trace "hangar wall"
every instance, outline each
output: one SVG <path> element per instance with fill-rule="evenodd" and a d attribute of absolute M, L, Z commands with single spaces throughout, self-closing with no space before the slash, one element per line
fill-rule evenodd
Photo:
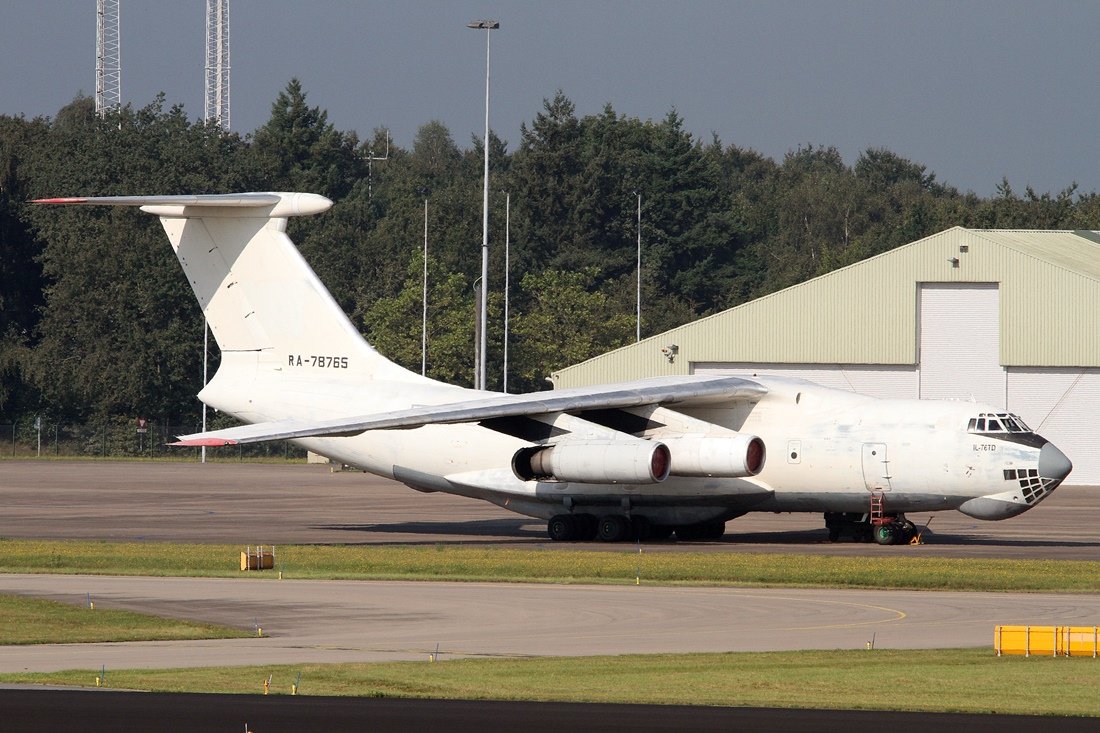
<path fill-rule="evenodd" d="M 1008 403 L 1012 411 L 1017 413 L 1036 431 L 1058 445 L 1074 464 L 1073 470 L 1066 484 L 1100 486 L 1100 437 L 1096 427 L 1097 411 L 1100 407 L 1100 368 L 1067 369 L 1063 368 L 1008 368 Z"/>

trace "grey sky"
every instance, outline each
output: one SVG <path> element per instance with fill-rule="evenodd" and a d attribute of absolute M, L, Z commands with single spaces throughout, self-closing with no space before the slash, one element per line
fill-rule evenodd
<path fill-rule="evenodd" d="M 273 99 L 291 77 L 301 78 L 310 103 L 326 108 L 336 127 L 368 136 L 375 127 L 388 127 L 398 145 L 408 146 L 420 125 L 439 118 L 463 147 L 483 129 L 485 32 L 464 28 L 468 20 L 498 18 L 503 27 L 492 34 L 492 128 L 516 149 L 521 121 L 530 121 L 559 87 L 576 103 L 578 115 L 597 113 L 609 101 L 618 113 L 659 120 L 674 106 L 694 134 L 759 151 L 780 161 L 787 151 L 808 143 L 837 146 L 849 164 L 867 147 L 884 147 L 926 165 L 942 182 L 990 196 L 1003 176 L 1020 192 L 1027 186 L 1056 193 L 1076 180 L 1084 192 L 1100 190 L 1100 147 L 1093 133 L 1100 115 L 1094 47 L 1100 20 L 1100 3 L 982 1 L 860 2 L 609 1 L 479 2 L 474 0 L 377 2 L 342 0 L 231 0 L 233 129 L 248 133 L 267 120 Z M 0 114 L 52 115 L 79 92 L 94 93 L 95 7 L 93 0 L 4 0 L 0 14 Z M 123 101 L 144 107 L 161 90 L 195 119 L 203 113 L 204 1 L 121 0 Z"/>

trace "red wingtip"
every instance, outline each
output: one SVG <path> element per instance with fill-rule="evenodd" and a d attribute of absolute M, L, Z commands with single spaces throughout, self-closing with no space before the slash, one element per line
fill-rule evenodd
<path fill-rule="evenodd" d="M 32 200 L 31 203 L 40 204 L 73 204 L 86 203 L 88 198 L 80 197 L 65 197 L 63 198 L 48 198 Z"/>
<path fill-rule="evenodd" d="M 237 441 L 229 439 L 219 438 L 201 438 L 199 439 L 184 440 L 171 443 L 168 445 L 179 447 L 220 447 L 232 445 L 236 445 Z"/>

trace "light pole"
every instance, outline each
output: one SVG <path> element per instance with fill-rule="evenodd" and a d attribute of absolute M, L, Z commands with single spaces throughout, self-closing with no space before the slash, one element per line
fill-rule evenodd
<path fill-rule="evenodd" d="M 428 280 L 428 202 L 426 197 L 424 200 L 424 225 L 423 248 L 423 291 L 422 314 L 422 368 L 421 372 L 422 376 L 426 376 L 426 354 L 427 336 Z"/>
<path fill-rule="evenodd" d="M 637 295 L 636 318 L 636 341 L 640 342 L 641 326 L 641 268 L 642 262 L 641 258 L 642 254 L 641 249 L 641 209 L 642 197 L 640 193 L 635 192 L 637 197 Z"/>
<path fill-rule="evenodd" d="M 203 367 L 203 385 L 206 386 L 208 382 L 208 342 L 209 330 L 208 321 L 204 313 L 204 344 Z M 202 431 L 206 433 L 207 427 L 207 405 L 203 401 L 202 410 Z M 206 445 L 201 447 L 201 463 L 205 464 L 206 460 Z"/>
<path fill-rule="evenodd" d="M 507 393 L 508 363 L 509 312 L 509 296 L 510 274 L 509 270 L 510 230 L 510 191 L 506 195 L 506 228 L 505 251 L 505 275 L 504 298 L 504 330 L 503 353 L 503 370 L 502 391 Z"/>
<path fill-rule="evenodd" d="M 478 364 L 475 382 L 475 389 L 486 389 L 487 316 L 488 251 L 489 187 L 489 99 L 490 81 L 489 68 L 489 42 L 492 30 L 500 28 L 500 22 L 493 20 L 481 20 L 468 23 L 468 28 L 486 31 L 485 119 L 483 185 L 483 232 L 482 243 L 481 296 L 479 320 L 480 326 Z"/>

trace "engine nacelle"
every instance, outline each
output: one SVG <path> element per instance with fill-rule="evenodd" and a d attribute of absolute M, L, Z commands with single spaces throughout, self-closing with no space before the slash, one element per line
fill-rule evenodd
<path fill-rule="evenodd" d="M 643 440 L 590 440 L 586 441 L 564 441 L 548 446 L 539 446 L 521 449 L 513 456 L 512 465 L 514 473 L 522 480 L 553 480 L 568 482 L 605 484 L 625 483 L 650 484 L 664 481 L 670 473 L 670 451 L 663 443 Z"/>
<path fill-rule="evenodd" d="M 671 454 L 671 474 L 677 476 L 704 477 L 728 477 L 733 478 L 755 476 L 763 469 L 766 458 L 765 444 L 758 436 L 745 434 L 727 436 L 691 436 L 663 438 Z"/>

